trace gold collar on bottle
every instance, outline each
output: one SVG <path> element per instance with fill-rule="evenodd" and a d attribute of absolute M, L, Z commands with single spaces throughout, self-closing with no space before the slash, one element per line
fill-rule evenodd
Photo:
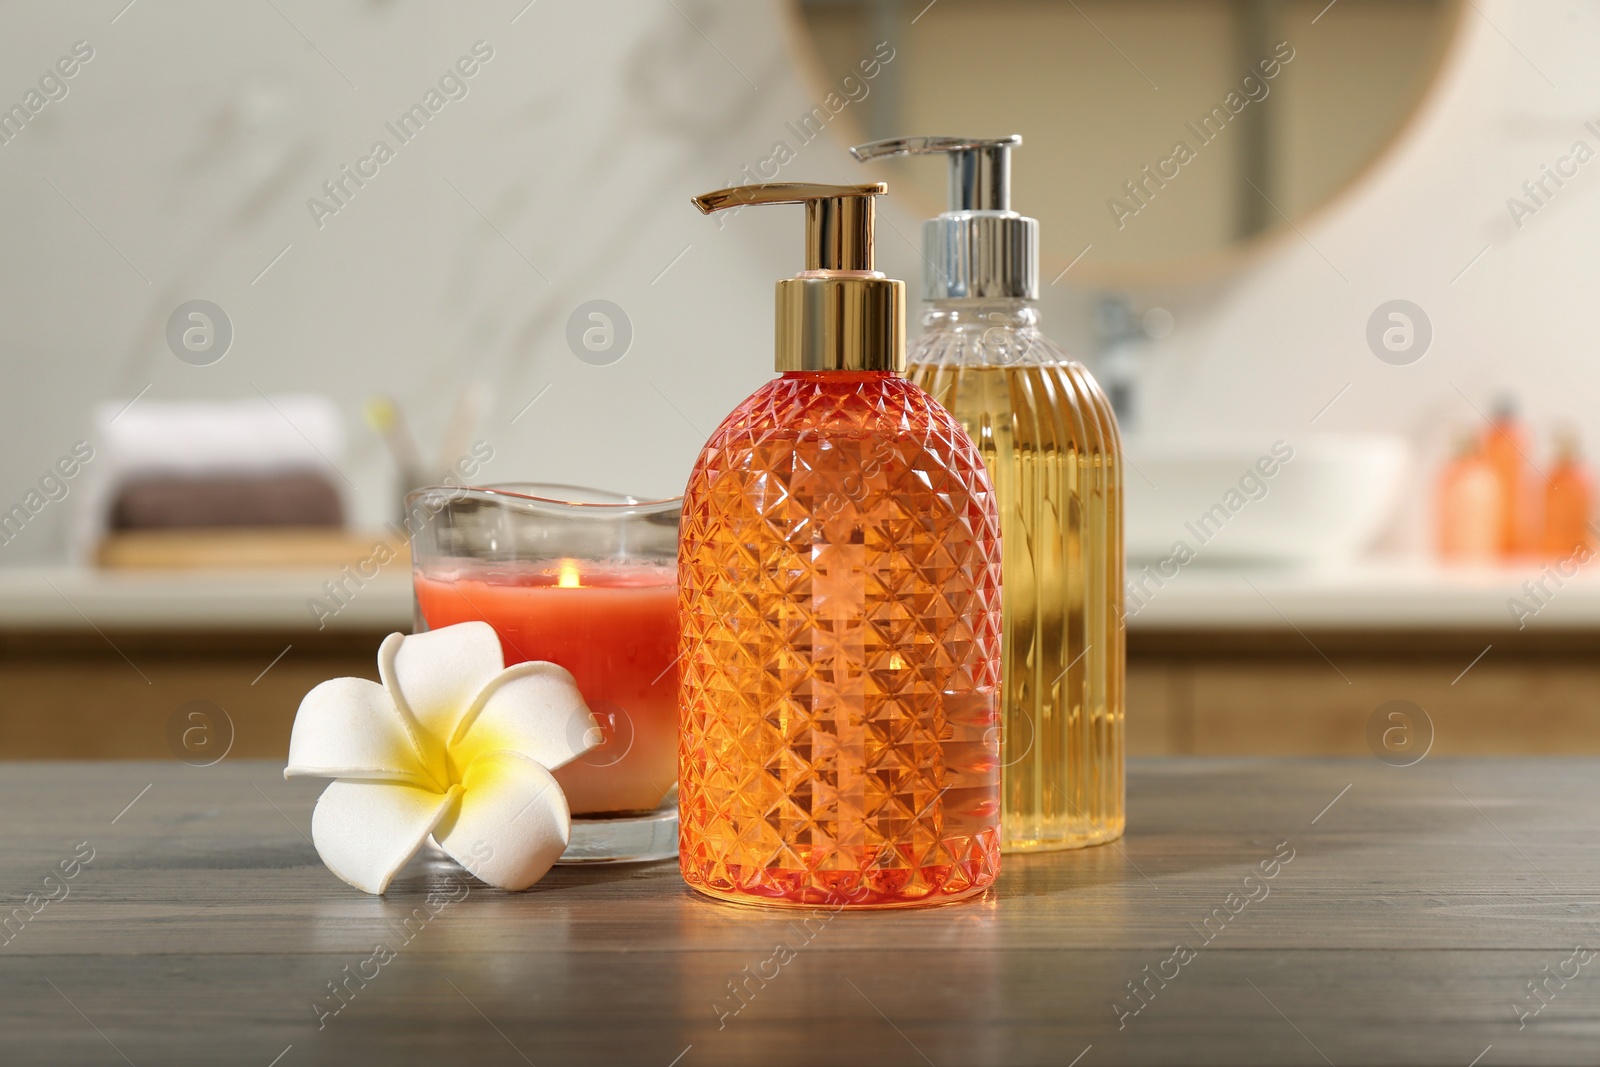
<path fill-rule="evenodd" d="M 692 198 L 703 213 L 747 205 L 801 203 L 806 207 L 806 270 L 798 276 L 776 282 L 775 366 L 778 371 L 885 371 L 903 374 L 905 367 L 904 283 L 874 270 L 874 198 L 887 192 L 885 183 L 840 186 L 801 183 L 761 183 L 718 190 Z"/>

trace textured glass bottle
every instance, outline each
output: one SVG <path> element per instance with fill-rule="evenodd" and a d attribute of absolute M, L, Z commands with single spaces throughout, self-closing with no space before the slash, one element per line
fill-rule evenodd
<path fill-rule="evenodd" d="M 1037 326 L 1037 222 L 1009 211 L 1009 152 L 1021 139 L 918 138 L 865 145 L 855 151 L 862 159 L 902 153 L 951 152 L 951 211 L 925 224 L 926 298 L 923 335 L 908 347 L 908 375 L 955 415 L 977 444 L 993 479 L 1000 513 L 1004 567 L 1003 846 L 1006 851 L 1041 851 L 1089 846 L 1120 838 L 1124 829 L 1124 681 L 1122 479 L 1119 436 L 1110 403 L 1084 367 L 1066 356 Z"/>
<path fill-rule="evenodd" d="M 999 861 L 1000 553 L 992 487 L 976 447 L 951 416 L 903 377 L 903 308 L 900 284 L 871 271 L 870 244 L 835 266 L 808 251 L 808 274 L 779 284 L 778 378 L 761 388 L 722 423 L 701 452 L 685 492 L 679 562 L 682 641 L 680 708 L 680 864 L 688 885 L 721 899 L 754 904 L 872 908 L 941 903 L 980 893 L 995 879 Z M 809 221 L 824 230 L 828 210 L 794 188 L 744 187 L 740 202 L 806 200 Z"/>

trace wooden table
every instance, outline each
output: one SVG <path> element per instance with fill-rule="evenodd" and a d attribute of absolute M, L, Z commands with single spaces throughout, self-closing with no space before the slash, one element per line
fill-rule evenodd
<path fill-rule="evenodd" d="M 29 1064 L 627 1064 L 1051 1064 L 1426 1064 L 1593 1063 L 1600 1059 L 1600 961 L 1574 948 L 1600 949 L 1600 760 L 1425 761 L 1400 769 L 1365 760 L 1154 760 L 1130 766 L 1131 832 L 1124 843 L 1075 854 L 1009 858 L 997 890 L 980 902 L 918 912 L 805 916 L 716 905 L 685 890 L 672 864 L 558 871 L 527 893 L 510 895 L 462 881 L 441 861 L 417 862 L 382 900 L 356 893 L 322 868 L 307 837 L 318 782 L 284 783 L 275 764 L 226 762 L 202 770 L 175 763 L 4 764 L 0 779 L 6 826 L 0 900 L 14 914 L 0 953 L 0 1064 Z"/>

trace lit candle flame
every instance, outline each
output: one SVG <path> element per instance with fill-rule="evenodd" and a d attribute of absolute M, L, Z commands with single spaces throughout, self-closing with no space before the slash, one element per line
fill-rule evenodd
<path fill-rule="evenodd" d="M 581 586 L 579 571 L 575 562 L 565 561 L 560 566 L 558 581 L 558 588 L 577 588 Z"/>

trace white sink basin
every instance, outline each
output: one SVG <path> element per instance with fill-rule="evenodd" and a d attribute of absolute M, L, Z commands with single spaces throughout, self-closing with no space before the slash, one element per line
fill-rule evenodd
<path fill-rule="evenodd" d="M 1175 558 L 1181 564 L 1312 564 L 1350 559 L 1369 546 L 1394 512 L 1410 464 L 1409 448 L 1401 437 L 1378 434 L 1321 434 L 1292 440 L 1271 438 L 1131 439 L 1125 442 L 1126 553 L 1130 563 L 1152 563 Z"/>

